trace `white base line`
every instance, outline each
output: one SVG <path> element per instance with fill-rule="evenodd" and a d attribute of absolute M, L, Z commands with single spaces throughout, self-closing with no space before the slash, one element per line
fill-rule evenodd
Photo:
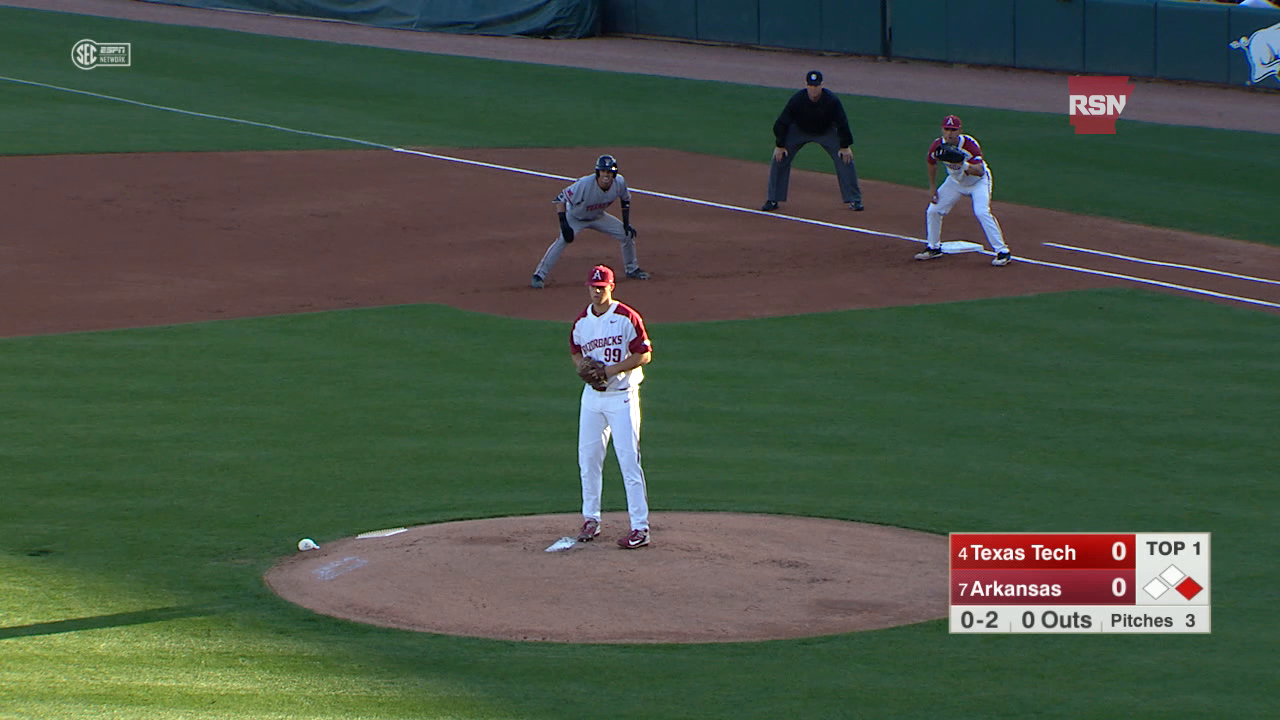
<path fill-rule="evenodd" d="M 1199 288 L 1134 276 L 1066 265 L 1051 262 L 1035 260 L 1017 256 L 1015 261 L 1017 262 L 1069 270 L 1082 273 L 1125 280 L 1137 283 L 1152 285 L 1181 291 L 1267 307 L 1280 309 L 1280 303 L 1272 302 L 1217 292 Z"/>
<path fill-rule="evenodd" d="M 401 148 L 390 145 L 341 136 L 296 129 L 278 125 L 186 110 L 49 84 L 1 76 L 0 81 L 43 88 L 190 116 L 223 121 L 342 142 L 457 163 L 558 180 L 571 180 L 575 178 L 508 166 Z M 924 243 L 920 238 L 758 210 L 653 191 L 631 189 L 634 193 L 727 210 L 769 216 L 801 223 L 870 235 Z M 1019 256 L 1019 262 L 1120 279 L 1272 308 L 1280 308 L 1280 303 L 1276 303 L 1127 275 L 1093 270 L 1085 268 L 1035 260 Z M 983 254 L 991 255 L 990 251 L 982 250 Z M 1063 249 L 1076 249 L 1063 245 Z"/>
<path fill-rule="evenodd" d="M 467 159 L 443 155 L 423 151 L 387 146 L 395 152 L 466 165 L 501 170 L 514 173 L 559 180 L 575 180 L 578 178 L 571 178 L 555 174 Z M 643 192 L 632 189 L 633 192 Z"/>
<path fill-rule="evenodd" d="M 1115 258 L 1133 262 L 1193 271 L 1227 277 L 1262 283 L 1280 285 L 1280 280 L 1274 280 L 1238 274 L 1195 266 L 1159 261 L 1096 250 L 1056 243 L 1047 242 L 1042 245 L 1073 251 Z"/>
<path fill-rule="evenodd" d="M 871 230 L 806 218 L 787 215 L 782 213 L 762 211 L 710 201 L 635 188 L 629 188 L 632 193 L 656 197 L 708 207 L 781 218 L 805 224 L 858 232 L 864 234 L 921 242 L 926 241 L 908 236 Z M 568 181 L 578 179 L 564 176 L 468 159 L 459 158 L 422 151 L 402 148 L 390 148 L 396 152 L 480 167 L 502 170 L 522 174 Z"/>

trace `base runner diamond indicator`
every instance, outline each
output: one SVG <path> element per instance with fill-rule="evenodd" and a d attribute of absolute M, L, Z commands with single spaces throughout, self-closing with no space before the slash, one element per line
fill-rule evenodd
<path fill-rule="evenodd" d="M 1203 588 L 1191 578 L 1188 578 L 1178 585 L 1175 589 L 1188 600 L 1194 598 Z"/>
<path fill-rule="evenodd" d="M 951 533 L 950 538 L 950 633 L 1211 633 L 1210 533 Z"/>
<path fill-rule="evenodd" d="M 1170 587 L 1176 586 L 1186 575 L 1174 565 L 1170 565 L 1160 576 Z"/>
<path fill-rule="evenodd" d="M 1169 590 L 1167 585 L 1158 579 L 1153 579 L 1144 587 L 1144 591 L 1154 599 L 1158 599 L 1162 595 Z"/>

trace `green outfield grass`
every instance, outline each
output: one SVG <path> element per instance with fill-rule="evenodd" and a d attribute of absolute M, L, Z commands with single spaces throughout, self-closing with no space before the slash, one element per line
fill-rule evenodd
<path fill-rule="evenodd" d="M 760 161 L 762 177 L 772 144 L 771 124 L 787 95 L 786 90 L 413 53 L 15 9 L 0 9 L 0 75 L 165 106 L 385 144 L 441 146 L 655 146 Z M 922 155 L 943 113 L 961 111 L 968 130 L 981 139 L 998 179 L 997 199 L 1267 243 L 1280 243 L 1275 227 L 1273 168 L 1280 151 L 1280 134 L 1234 132 L 1120 121 L 1117 136 L 1076 136 L 1064 115 L 956 107 L 865 97 L 846 97 L 855 133 L 859 172 L 863 177 L 923 187 L 927 181 Z M 125 152 L 164 150 L 279 149 L 335 146 L 335 141 L 169 113 L 0 80 L 0 126 L 6 127 L 6 153 Z M 70 47 L 82 37 L 134 43 L 134 67 L 78 71 L 70 62 Z M 812 148 L 797 158 L 798 167 L 831 172 L 829 158 Z M 641 187 L 660 185 L 660 178 L 631 178 Z"/>
<path fill-rule="evenodd" d="M 486 317 L 435 306 L 400 307 L 4 341 L 0 363 L 7 498 L 0 510 L 0 660 L 12 717 L 583 717 L 604 706 L 625 717 L 724 717 L 731 701 L 735 717 L 1164 717 L 1263 716 L 1269 648 L 1278 640 L 1267 596 L 1270 561 L 1280 549 L 1272 521 L 1277 501 L 1268 419 L 1280 397 L 1256 380 L 1273 366 L 1280 342 L 1270 315 L 1135 291 L 1112 291 L 730 323 L 655 326 L 657 354 L 646 393 L 646 462 L 654 511 L 711 509 L 806 514 L 901 525 L 931 531 L 1213 531 L 1214 634 L 1195 637 L 949 637 L 942 621 L 879 632 L 760 644 L 636 647 L 517 644 L 389 631 L 318 617 L 274 598 L 259 575 L 303 535 L 324 542 L 374 527 L 510 514 L 561 512 L 576 507 L 576 383 L 563 369 L 559 324 Z M 528 387 L 518 400 L 477 375 L 494 348 L 515 337 L 529 350 Z M 732 352 L 744 328 L 773 340 L 750 362 L 705 380 L 698 357 Z M 621 509 L 615 476 L 607 505 Z"/>
<path fill-rule="evenodd" d="M 1266 717 L 1277 629 L 1271 618 L 1280 454 L 1270 442 L 1280 394 L 1272 380 L 1280 352 L 1276 315 L 1137 290 L 1112 290 L 735 322 L 651 326 L 656 352 L 646 389 L 645 461 L 655 513 L 688 509 L 788 513 L 883 523 L 931 531 L 1212 531 L 1214 630 L 1210 636 L 949 636 L 942 620 L 882 631 L 776 642 L 691 646 L 588 646 L 510 643 L 385 630 L 321 617 L 277 599 L 260 576 L 303 535 L 324 542 L 372 528 L 517 514 L 573 511 L 579 502 L 574 448 L 578 384 L 564 369 L 563 324 L 489 317 L 436 306 L 396 307 L 0 341 L 0 718 L 532 718 L 1199 718 Z M 203 112 L 398 145 L 654 145 L 763 161 L 784 91 L 422 55 L 0 8 L 0 75 Z M 1123 123 L 1117 136 L 1073 137 L 1063 117 L 966 108 L 964 117 L 998 160 L 1004 199 L 1274 242 L 1274 199 L 1263 190 L 1278 137 Z M 0 124 L 7 154 L 336 147 L 341 143 L 0 81 Z M 872 178 L 922 184 L 919 154 L 943 107 L 856 98 L 861 173 Z M 136 68 L 85 72 L 70 67 L 69 48 L 80 37 L 135 43 Z M 525 352 L 518 396 L 480 376 L 496 348 L 516 342 Z M 1194 174 L 1144 154 L 1167 143 L 1189 149 L 1207 170 Z M 743 335 L 763 339 L 744 362 L 705 376 L 706 358 L 739 356 Z M 1032 151 L 1047 138 L 1079 150 L 1057 170 Z M 586 108 L 611 123 L 581 123 L 583 87 L 609 88 Z M 727 128 L 714 110 L 726 103 L 758 124 Z M 621 484 L 611 459 L 605 500 L 621 510 Z M 1215 218 L 1187 197 L 1212 197 Z"/>

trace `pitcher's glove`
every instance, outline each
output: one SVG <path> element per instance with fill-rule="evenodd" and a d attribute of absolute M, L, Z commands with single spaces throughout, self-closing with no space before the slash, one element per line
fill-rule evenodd
<path fill-rule="evenodd" d="M 934 152 L 934 158 L 940 162 L 952 164 L 963 163 L 968 159 L 966 153 L 957 146 L 943 143 Z"/>
<path fill-rule="evenodd" d="M 583 381 L 594 389 L 599 390 L 603 390 L 607 387 L 608 377 L 605 369 L 606 365 L 601 361 L 585 356 L 578 366 L 578 375 Z"/>

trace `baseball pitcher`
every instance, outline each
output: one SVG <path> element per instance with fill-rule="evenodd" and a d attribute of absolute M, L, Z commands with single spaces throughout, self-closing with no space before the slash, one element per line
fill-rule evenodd
<path fill-rule="evenodd" d="M 584 381 L 580 407 L 578 447 L 584 521 L 577 538 L 577 542 L 590 542 L 600 535 L 602 474 L 608 444 L 612 435 L 614 450 L 623 478 L 630 519 L 630 532 L 616 541 L 625 550 L 650 545 L 646 483 L 639 451 L 641 416 L 639 389 L 644 378 L 643 367 L 651 361 L 652 349 L 642 317 L 632 308 L 613 299 L 614 271 L 605 265 L 596 265 L 586 282 L 590 303 L 577 317 L 571 329 L 569 344 L 571 356 L 580 378 Z"/>

